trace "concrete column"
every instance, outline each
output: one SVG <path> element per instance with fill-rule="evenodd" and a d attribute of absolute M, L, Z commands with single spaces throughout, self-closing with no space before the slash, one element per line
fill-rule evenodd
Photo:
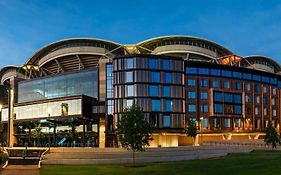
<path fill-rule="evenodd" d="M 104 118 L 100 118 L 99 121 L 99 148 L 105 148 L 105 120 Z"/>
<path fill-rule="evenodd" d="M 9 111 L 8 118 L 9 116 L 8 121 L 8 147 L 13 147 L 15 139 L 14 136 L 14 126 L 13 128 L 14 120 L 14 104 L 13 106 L 14 102 L 14 91 L 13 89 L 9 89 L 9 109 L 8 113 Z"/>

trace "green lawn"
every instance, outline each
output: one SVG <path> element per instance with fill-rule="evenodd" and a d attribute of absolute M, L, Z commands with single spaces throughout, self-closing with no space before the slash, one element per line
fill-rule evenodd
<path fill-rule="evenodd" d="M 124 167 L 120 165 L 87 165 L 83 166 L 77 165 L 72 166 L 64 165 L 44 165 L 40 171 L 41 175 L 114 175 L 157 175 L 223 175 L 264 175 L 281 174 L 281 151 L 255 151 L 250 153 L 246 153 L 234 154 L 221 158 L 201 160 L 181 161 L 165 163 L 155 163 L 147 164 L 147 166 L 140 168 L 132 168 Z"/>

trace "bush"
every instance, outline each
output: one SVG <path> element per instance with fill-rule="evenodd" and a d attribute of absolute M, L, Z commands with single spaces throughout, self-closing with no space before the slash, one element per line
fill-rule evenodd
<path fill-rule="evenodd" d="M 0 153 L 0 163 L 6 162 L 8 159 L 8 155 L 4 153 Z"/>

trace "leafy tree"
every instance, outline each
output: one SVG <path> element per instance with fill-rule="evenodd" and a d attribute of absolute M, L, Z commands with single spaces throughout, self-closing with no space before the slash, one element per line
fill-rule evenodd
<path fill-rule="evenodd" d="M 152 139 L 152 133 L 153 127 L 145 120 L 144 115 L 141 108 L 136 105 L 134 105 L 129 108 L 126 108 L 123 113 L 121 117 L 121 119 L 117 126 L 117 132 L 119 141 L 120 140 L 122 147 L 132 150 L 133 164 L 135 164 L 135 151 L 145 151 L 145 146 L 149 146 L 149 141 L 153 140 Z"/>
<path fill-rule="evenodd" d="M 267 126 L 265 130 L 265 135 L 266 133 L 264 140 L 264 141 L 266 144 L 270 144 L 272 145 L 272 149 L 276 148 L 277 144 L 280 144 L 280 138 L 274 127 L 273 128 L 271 121 Z"/>
<path fill-rule="evenodd" d="M 1 146 L 3 143 L 3 139 L 4 135 L 3 130 L 3 124 L 4 123 L 0 122 L 0 142 Z"/>
<path fill-rule="evenodd" d="M 41 139 L 45 136 L 44 135 L 42 131 L 41 125 L 40 124 L 36 125 L 35 123 L 35 127 L 33 131 L 32 132 L 32 137 L 36 139 L 37 141 L 37 146 L 41 146 L 41 142 L 40 144 Z"/>
<path fill-rule="evenodd" d="M 195 143 L 195 139 L 197 135 L 197 130 L 196 121 L 193 119 L 189 119 L 187 125 L 186 130 L 186 134 L 191 137 L 192 137 L 193 141 L 193 147 Z"/>

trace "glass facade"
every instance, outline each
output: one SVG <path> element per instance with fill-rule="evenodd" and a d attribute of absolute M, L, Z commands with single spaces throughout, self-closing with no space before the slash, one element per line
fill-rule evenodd
<path fill-rule="evenodd" d="M 52 102 L 36 104 L 22 106 L 14 107 L 15 119 L 17 120 L 26 119 L 41 118 L 45 118 L 52 117 L 65 116 L 61 113 L 63 112 L 62 107 L 63 104 L 67 104 L 68 107 L 67 112 L 67 116 L 77 115 L 81 115 L 82 113 L 82 102 L 81 98 L 76 100 L 68 100 Z M 7 121 L 8 117 L 8 108 L 6 108 L 2 110 L 3 121 Z"/>
<path fill-rule="evenodd" d="M 90 71 L 82 71 L 63 75 L 53 76 L 48 77 L 40 79 L 36 79 L 28 81 L 19 82 L 18 87 L 18 103 L 49 99 L 63 97 L 79 95 L 85 95 L 96 98 L 98 97 L 98 81 L 97 70 L 92 70 Z"/>
<path fill-rule="evenodd" d="M 116 99 L 114 98 L 114 115 L 116 122 L 122 115 L 124 108 L 128 107 L 128 102 L 134 101 L 133 102 L 141 107 L 147 120 L 158 129 L 165 128 L 183 128 L 184 116 L 185 111 L 184 104 L 185 95 L 184 90 L 184 62 L 175 58 L 171 58 L 167 57 L 161 58 L 157 56 L 153 57 L 139 56 L 141 57 L 136 56 L 133 60 L 133 68 L 128 70 L 124 65 L 130 57 L 119 57 L 113 60 L 113 64 L 117 63 L 119 68 L 114 70 L 114 86 Z M 195 79 L 191 80 L 191 84 L 195 85 Z"/>

